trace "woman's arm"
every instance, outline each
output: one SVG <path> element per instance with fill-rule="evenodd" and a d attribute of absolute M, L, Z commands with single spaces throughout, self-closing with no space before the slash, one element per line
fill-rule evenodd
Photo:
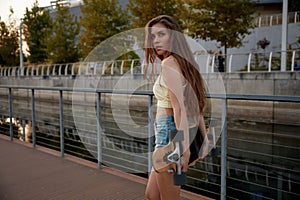
<path fill-rule="evenodd" d="M 205 138 L 207 135 L 206 127 L 203 115 L 201 113 L 199 116 L 199 128 L 201 132 L 202 138 Z"/>
<path fill-rule="evenodd" d="M 199 156 L 198 160 L 202 160 L 208 155 L 209 141 L 207 135 L 206 127 L 203 115 L 201 114 L 200 113 L 199 120 L 199 129 L 200 129 L 203 141 L 200 153 L 199 152 Z"/>
<path fill-rule="evenodd" d="M 187 171 L 190 154 L 189 147 L 189 127 L 187 118 L 186 109 L 184 103 L 184 89 L 183 85 L 185 84 L 185 80 L 182 74 L 178 64 L 172 56 L 162 61 L 162 74 L 165 82 L 169 90 L 169 95 L 171 103 L 173 110 L 175 123 L 178 130 L 183 130 L 184 132 L 183 150 L 182 165 L 182 171 Z"/>

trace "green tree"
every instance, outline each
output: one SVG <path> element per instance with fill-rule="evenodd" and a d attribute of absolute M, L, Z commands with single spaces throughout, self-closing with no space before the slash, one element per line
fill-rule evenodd
<path fill-rule="evenodd" d="M 32 63 L 41 63 L 46 61 L 47 60 L 47 56 L 45 40 L 49 35 L 51 30 L 51 18 L 49 12 L 43 8 L 39 7 L 38 2 L 36 1 L 31 9 L 26 8 L 26 11 L 23 20 L 24 24 L 23 28 L 26 42 L 28 47 L 28 52 L 31 54 L 28 56 L 28 60 Z"/>
<path fill-rule="evenodd" d="M 53 63 L 65 63 L 76 62 L 79 58 L 79 54 L 77 44 L 80 28 L 79 23 L 74 15 L 71 14 L 69 9 L 70 8 L 57 3 L 56 8 L 55 17 L 53 18 L 52 25 L 52 30 L 51 34 L 47 39 L 47 53 L 49 60 Z"/>
<path fill-rule="evenodd" d="M 288 3 L 288 11 L 291 12 L 298 12 L 300 8 L 300 1 L 298 0 L 289 0 Z"/>
<path fill-rule="evenodd" d="M 15 66 L 19 65 L 19 41 L 18 43 L 19 36 L 18 29 L 16 25 L 16 21 L 12 19 L 13 11 L 11 8 L 10 11 L 11 12 L 9 16 L 8 25 L 5 22 L 1 21 L 1 16 L 0 19 L 0 66 Z"/>
<path fill-rule="evenodd" d="M 159 15 L 167 15 L 172 16 L 178 20 L 180 22 L 181 22 L 180 17 L 182 13 L 184 7 L 183 6 L 183 1 L 181 0 L 168 0 L 170 1 L 162 0 L 151 0 L 153 1 L 145 0 L 129 0 L 128 9 L 131 14 L 130 16 L 132 23 L 132 27 L 135 28 L 140 28 L 145 26 L 148 21 L 155 17 Z"/>
<path fill-rule="evenodd" d="M 79 21 L 82 27 L 82 31 L 80 35 L 80 44 L 79 44 L 81 51 L 82 55 L 84 58 L 98 45 L 103 41 L 108 38 L 127 29 L 129 24 L 128 17 L 126 11 L 122 10 L 121 6 L 119 5 L 118 0 L 83 0 L 84 4 L 81 8 L 82 14 L 82 19 Z"/>
<path fill-rule="evenodd" d="M 252 25 L 253 15 L 255 11 L 254 4 L 249 0 L 198 0 L 196 1 L 192 0 L 188 0 L 187 5 L 193 12 L 190 13 L 189 21 L 188 26 L 189 34 L 196 37 L 199 37 L 205 40 L 215 40 L 221 43 L 221 44 L 225 49 L 225 55 L 227 52 L 227 48 L 238 47 L 242 45 L 242 41 L 245 36 L 250 33 L 249 29 L 253 27 Z"/>

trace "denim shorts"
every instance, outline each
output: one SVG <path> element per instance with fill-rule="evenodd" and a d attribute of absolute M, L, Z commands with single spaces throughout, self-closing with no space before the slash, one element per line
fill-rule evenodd
<path fill-rule="evenodd" d="M 154 127 L 155 129 L 155 148 L 163 147 L 169 143 L 169 132 L 172 131 L 176 130 L 176 126 L 174 121 L 174 117 L 172 116 L 164 116 L 157 118 L 155 121 Z"/>

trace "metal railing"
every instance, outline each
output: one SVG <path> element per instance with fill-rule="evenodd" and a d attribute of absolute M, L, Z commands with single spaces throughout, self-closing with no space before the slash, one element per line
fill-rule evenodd
<path fill-rule="evenodd" d="M 227 69 L 225 69 L 227 73 L 236 72 L 248 72 L 248 73 L 257 71 L 264 72 L 280 71 L 281 67 L 280 68 L 281 62 L 281 55 L 282 51 L 261 52 L 255 51 L 257 52 L 235 54 L 221 55 L 216 54 L 200 55 L 196 56 L 196 60 L 200 66 L 205 66 L 205 69 L 202 69 L 202 73 L 210 73 L 219 72 L 218 69 L 219 64 L 218 61 L 218 55 L 224 58 L 226 62 L 224 63 Z M 293 72 L 300 69 L 300 50 L 290 50 L 286 51 L 287 57 L 287 71 Z"/>
<path fill-rule="evenodd" d="M 0 76 L 60 76 L 66 76 L 89 75 L 122 75 L 126 73 L 135 74 L 141 74 L 143 71 L 143 65 L 144 67 L 143 60 L 132 59 L 134 60 L 116 60 L 112 61 L 92 62 L 80 62 L 76 63 L 56 64 L 45 64 L 30 66 L 24 66 L 23 68 L 15 67 L 4 67 L 0 68 Z"/>
<path fill-rule="evenodd" d="M 98 163 L 99 168 L 105 163 L 112 167 L 128 171 L 127 163 L 135 173 L 150 172 L 151 166 L 151 153 L 153 149 L 153 93 L 149 91 L 132 91 L 77 88 L 58 88 L 19 86 L 0 86 L 1 94 L 0 99 L 1 105 L 0 109 L 2 117 L 9 119 L 9 136 L 12 141 L 15 136 L 13 121 L 25 119 L 32 122 L 32 144 L 34 148 L 36 144 L 53 148 L 60 151 L 63 158 L 66 151 L 79 157 L 93 160 Z M 237 130 L 228 125 L 233 121 L 228 121 L 228 101 L 239 101 L 270 102 L 287 102 L 299 104 L 300 96 L 241 95 L 237 94 L 209 94 L 208 98 L 221 101 L 222 118 L 217 130 L 222 131 L 221 140 L 215 143 L 214 153 L 201 162 L 190 168 L 189 172 L 187 188 L 213 198 L 234 199 L 241 197 L 250 198 L 248 197 L 271 199 L 279 195 L 290 198 L 296 198 L 300 196 L 298 189 L 300 184 L 299 147 L 287 144 L 269 143 L 263 140 L 257 140 L 261 137 L 252 131 L 251 134 L 255 134 L 255 139 L 248 140 L 239 136 L 235 137 L 231 135 Z M 146 117 L 139 116 L 136 120 L 147 127 L 144 139 L 130 137 L 139 133 L 128 133 L 126 138 L 109 120 L 111 112 L 105 104 L 107 95 L 121 95 L 125 96 L 132 95 L 140 96 L 146 105 Z M 72 131 L 68 131 L 74 124 L 70 115 L 73 115 L 70 106 L 70 95 L 74 96 L 72 104 L 83 107 L 79 112 L 84 114 L 80 118 L 85 127 L 96 126 L 93 130 L 81 130 L 85 133 L 79 137 Z M 276 155 L 258 148 L 247 149 L 238 145 L 239 143 L 257 147 L 263 145 L 266 149 L 270 144 L 273 149 L 279 148 L 285 151 L 293 151 L 293 155 Z M 300 136 L 296 132 L 288 136 L 272 132 L 273 137 L 289 137 L 296 142 L 300 140 Z M 262 162 L 264 156 L 266 161 L 270 158 L 284 161 L 289 164 L 274 162 Z M 41 137 L 48 127 L 49 135 L 46 139 Z M 86 148 L 93 156 L 85 157 Z M 121 118 L 126 117 L 121 110 L 118 114 Z M 29 98 L 24 104 L 20 103 L 25 97 Z M 142 152 L 138 154 L 130 154 L 131 151 Z M 269 133 L 259 132 L 264 137 Z M 91 109 L 95 111 L 95 115 L 90 114 Z M 91 119 L 96 116 L 95 125 Z M 278 174 L 278 178 L 274 176 L 274 171 Z M 93 98 L 83 95 L 91 94 Z M 57 131 L 58 135 L 49 133 Z M 254 191 L 247 187 L 255 187 Z M 82 128 L 76 127 L 77 132 Z M 49 102 L 49 98 L 54 100 Z M 255 118 L 260 117 L 255 114 Z M 250 138 L 249 133 L 246 138 Z M 140 143 L 135 143 L 138 139 Z M 241 158 L 241 154 L 246 156 Z M 269 191 L 264 194 L 264 190 Z M 79 143 L 85 144 L 80 146 Z"/>
<path fill-rule="evenodd" d="M 281 25 L 282 23 L 282 14 L 274 14 L 270 15 L 265 15 L 257 17 L 254 20 L 254 26 L 259 27 L 264 26 Z M 288 13 L 288 22 L 291 23 L 299 23 L 300 21 L 300 11 L 296 11 L 298 12 L 292 12 Z"/>
<path fill-rule="evenodd" d="M 120 60 L 96 62 L 85 62 L 61 64 L 46 64 L 31 66 L 26 66 L 22 68 L 16 67 L 0 67 L 0 77 L 20 76 L 31 77 L 40 77 L 63 76 L 74 76 L 72 77 L 83 75 L 105 75 L 144 74 L 144 60 L 139 60 L 135 59 L 133 60 Z M 225 58 L 226 70 L 228 73 L 235 72 L 243 72 L 264 71 L 269 72 L 276 71 L 280 71 L 281 57 L 281 51 L 273 51 L 269 52 L 255 52 L 240 54 L 219 55 Z M 207 54 L 205 55 L 195 55 L 195 58 L 199 66 L 202 73 L 213 73 L 218 72 L 218 54 Z M 291 50 L 287 51 L 287 71 L 293 72 L 296 70 L 300 70 L 300 50 Z"/>

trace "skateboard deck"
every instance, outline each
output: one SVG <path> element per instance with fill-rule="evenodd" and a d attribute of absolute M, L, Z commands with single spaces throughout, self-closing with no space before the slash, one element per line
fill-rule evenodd
<path fill-rule="evenodd" d="M 169 169 L 173 169 L 174 173 L 176 170 L 176 164 L 172 162 L 171 162 L 167 159 L 168 155 L 172 153 L 174 150 L 174 144 L 171 140 L 166 146 L 155 149 L 153 153 L 152 160 L 153 168 L 158 172 L 165 172 L 169 170 Z M 193 127 L 189 129 L 190 142 L 191 141 L 192 141 L 190 145 L 190 153 L 189 166 L 193 165 L 198 159 L 202 144 L 203 144 L 203 140 L 200 129 L 197 127 Z"/>

